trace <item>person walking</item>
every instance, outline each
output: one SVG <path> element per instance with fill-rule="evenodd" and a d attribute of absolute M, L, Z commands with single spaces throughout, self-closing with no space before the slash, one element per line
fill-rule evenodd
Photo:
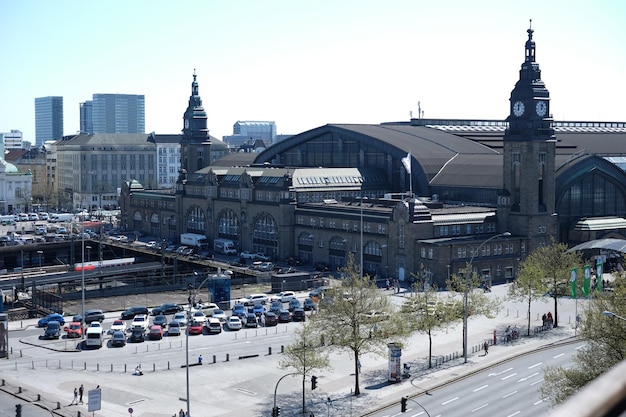
<path fill-rule="evenodd" d="M 181 408 L 178 414 L 179 417 L 185 417 L 185 411 Z"/>
<path fill-rule="evenodd" d="M 83 404 L 83 399 L 84 387 L 82 383 L 81 386 L 79 388 L 79 404 Z"/>
<path fill-rule="evenodd" d="M 484 341 L 483 346 L 485 353 L 485 357 L 488 353 L 489 343 L 486 341 Z"/>
<path fill-rule="evenodd" d="M 78 405 L 78 390 L 75 386 L 74 391 L 74 395 L 73 400 L 70 404 L 70 406 L 73 405 Z"/>

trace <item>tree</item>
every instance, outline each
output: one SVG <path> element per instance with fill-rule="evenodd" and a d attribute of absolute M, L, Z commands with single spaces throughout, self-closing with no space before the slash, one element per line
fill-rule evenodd
<path fill-rule="evenodd" d="M 608 292 L 595 294 L 589 303 L 589 309 L 583 312 L 580 330 L 580 337 L 586 341 L 586 345 L 578 350 L 574 359 L 574 366 L 567 369 L 559 367 L 548 367 L 544 376 L 544 381 L 540 390 L 543 398 L 547 399 L 552 405 L 560 404 L 587 384 L 626 358 L 626 321 L 620 318 L 626 317 L 626 284 L 622 281 L 616 281 L 613 293 Z M 610 312 L 621 317 L 608 317 L 602 312 Z"/>
<path fill-rule="evenodd" d="M 467 291 L 467 315 L 481 315 L 490 318 L 494 318 L 500 307 L 500 300 L 497 298 L 491 298 L 486 295 L 484 290 L 480 288 L 483 284 L 483 278 L 473 271 L 472 265 L 467 263 L 464 274 L 453 274 L 447 281 L 448 290 L 459 296 L 464 297 Z M 465 309 L 463 304 L 461 307 L 451 311 L 451 319 L 463 319 L 465 314 Z M 463 344 L 465 341 L 465 334 L 463 334 Z M 466 352 L 467 347 L 463 346 L 464 352 Z"/>
<path fill-rule="evenodd" d="M 542 247 L 532 252 L 524 262 L 525 267 L 533 269 L 538 275 L 539 273 L 537 288 L 544 288 L 554 301 L 554 327 L 558 327 L 558 297 L 569 294 L 571 270 L 576 267 L 580 271 L 579 267 L 582 263 L 580 254 L 576 252 L 567 252 L 567 245 L 563 243 L 557 243 L 553 241 L 551 245 Z"/>
<path fill-rule="evenodd" d="M 523 302 L 527 302 L 528 308 L 527 312 L 528 324 L 528 330 L 527 335 L 530 336 L 531 318 L 531 305 L 534 300 L 543 299 L 548 289 L 543 279 L 544 275 L 543 269 L 530 256 L 527 260 L 521 263 L 517 278 L 509 288 L 508 297 L 511 299 Z"/>
<path fill-rule="evenodd" d="M 312 375 L 313 371 L 326 369 L 330 368 L 328 355 L 320 350 L 321 342 L 319 335 L 315 335 L 312 330 L 310 321 L 296 331 L 296 339 L 294 343 L 287 346 L 284 355 L 279 364 L 282 369 L 293 369 L 295 374 L 302 376 L 302 413 L 305 414 L 306 400 L 305 396 L 306 388 L 306 379 Z"/>
<path fill-rule="evenodd" d="M 354 257 L 350 255 L 347 261 L 347 266 L 343 269 L 344 277 L 341 286 L 331 288 L 327 290 L 323 301 L 320 306 L 318 314 L 312 316 L 311 322 L 316 333 L 326 341 L 330 349 L 347 350 L 354 356 L 355 396 L 360 394 L 359 383 L 359 357 L 365 353 L 375 353 L 384 356 L 387 351 L 387 345 L 392 339 L 397 342 L 409 333 L 409 329 L 390 301 L 367 276 L 360 278 L 359 270 L 354 261 Z"/>
<path fill-rule="evenodd" d="M 435 285 L 431 285 L 425 290 L 420 292 L 422 285 L 414 284 L 414 290 L 409 298 L 403 306 L 403 311 L 410 316 L 407 322 L 412 324 L 412 330 L 428 334 L 429 344 L 428 369 L 432 368 L 432 338 L 435 331 L 446 328 L 449 323 L 457 318 L 458 312 L 462 307 L 459 301 L 451 298 L 443 299 Z"/>

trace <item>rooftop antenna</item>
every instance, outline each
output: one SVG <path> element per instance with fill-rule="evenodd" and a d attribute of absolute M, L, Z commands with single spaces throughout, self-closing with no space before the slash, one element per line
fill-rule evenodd
<path fill-rule="evenodd" d="M 421 108 L 421 104 L 419 100 L 418 103 L 418 118 L 421 118 L 422 114 Z"/>

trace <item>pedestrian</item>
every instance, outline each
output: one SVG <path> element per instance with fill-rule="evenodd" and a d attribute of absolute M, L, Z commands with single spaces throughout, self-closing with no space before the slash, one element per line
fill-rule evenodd
<path fill-rule="evenodd" d="M 265 327 L 265 315 L 263 314 L 262 313 L 260 318 L 261 324 L 261 326 Z"/>
<path fill-rule="evenodd" d="M 202 365 L 203 358 L 202 355 L 199 355 L 198 360 L 198 364 L 201 365 Z"/>
<path fill-rule="evenodd" d="M 485 357 L 488 353 L 488 351 L 489 345 L 487 341 L 484 341 L 483 346 L 485 353 Z"/>
<path fill-rule="evenodd" d="M 75 386 L 74 390 L 74 394 L 73 401 L 69 404 L 72 405 L 78 405 L 78 390 Z"/>
<path fill-rule="evenodd" d="M 185 413 L 183 409 L 181 408 L 178 414 L 179 417 L 185 417 Z"/>
<path fill-rule="evenodd" d="M 310 412 L 309 417 L 315 417 L 313 412 Z"/>
<path fill-rule="evenodd" d="M 84 387 L 82 383 L 81 386 L 79 388 L 79 403 L 82 404 L 83 404 L 83 399 Z"/>
<path fill-rule="evenodd" d="M 390 282 L 388 278 L 386 281 L 386 289 L 389 290 L 390 288 Z"/>

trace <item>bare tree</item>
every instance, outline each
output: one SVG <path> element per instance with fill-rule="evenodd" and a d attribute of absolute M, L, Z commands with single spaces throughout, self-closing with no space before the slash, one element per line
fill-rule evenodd
<path fill-rule="evenodd" d="M 321 342 L 319 335 L 315 335 L 311 329 L 311 323 L 310 321 L 296 331 L 296 339 L 293 344 L 288 345 L 285 350 L 285 354 L 279 364 L 282 369 L 293 369 L 295 374 L 302 376 L 302 413 L 304 414 L 306 410 L 306 399 L 305 395 L 306 389 L 306 380 L 310 377 L 315 370 L 322 370 L 330 368 L 328 355 L 321 350 Z"/>

